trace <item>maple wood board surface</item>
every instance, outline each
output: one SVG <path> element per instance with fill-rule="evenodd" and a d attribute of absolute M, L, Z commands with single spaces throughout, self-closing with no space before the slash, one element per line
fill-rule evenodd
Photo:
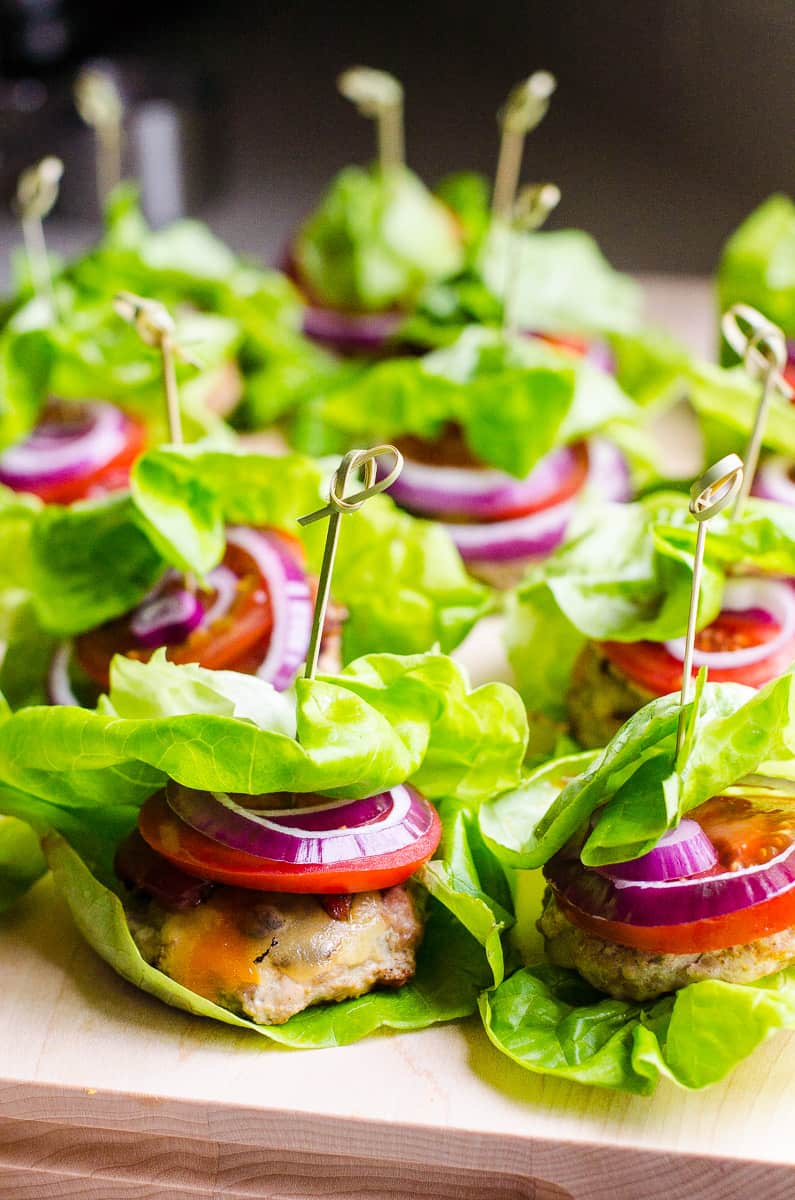
<path fill-rule="evenodd" d="M 285 1050 L 255 1035 L 173 1010 L 122 981 L 83 943 L 46 879 L 0 922 L 0 1192 L 2 1200 L 73 1197 L 77 1200 L 182 1200 L 255 1197 L 526 1197 L 541 1200 L 676 1200 L 680 1197 L 781 1200 L 795 1196 L 795 1143 L 790 1116 L 795 1106 L 795 1042 L 780 1034 L 743 1063 L 728 1080 L 702 1093 L 688 1093 L 664 1082 L 650 1099 L 612 1093 L 526 1073 L 489 1044 L 477 1018 L 415 1033 L 382 1034 L 344 1048 L 308 1051 Z M 664 280 L 652 285 L 650 311 L 701 350 L 707 350 L 713 327 L 708 290 L 703 282 Z M 496 620 L 488 620 L 459 653 L 477 682 L 507 675 Z"/>

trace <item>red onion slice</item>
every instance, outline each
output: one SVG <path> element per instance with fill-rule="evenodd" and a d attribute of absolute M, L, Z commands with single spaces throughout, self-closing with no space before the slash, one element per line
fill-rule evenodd
<path fill-rule="evenodd" d="M 609 440 L 599 437 L 594 437 L 588 442 L 589 462 L 588 486 L 602 499 L 618 503 L 628 502 L 632 496 L 631 478 L 627 461 L 619 448 Z"/>
<path fill-rule="evenodd" d="M 178 589 L 152 596 L 142 602 L 133 613 L 129 623 L 131 632 L 139 644 L 147 648 L 155 648 L 173 643 L 182 643 L 204 618 L 204 606 L 196 594 L 184 588 Z"/>
<path fill-rule="evenodd" d="M 761 903 L 795 886 L 795 842 L 780 854 L 761 864 L 685 879 L 662 881 L 640 881 L 616 877 L 608 878 L 603 873 L 585 867 L 562 851 L 551 859 L 544 869 L 544 874 L 563 898 L 584 911 L 614 921 L 640 926 L 673 926 L 721 916 Z"/>
<path fill-rule="evenodd" d="M 353 314 L 310 305 L 304 310 L 303 331 L 306 336 L 315 341 L 344 353 L 371 352 L 379 350 L 395 335 L 405 319 L 405 314 L 393 311 L 377 313 Z"/>
<path fill-rule="evenodd" d="M 715 848 L 705 832 L 697 822 L 684 818 L 676 828 L 668 831 L 650 852 L 634 860 L 599 867 L 600 872 L 616 880 L 648 882 L 663 882 L 691 877 L 709 870 L 716 865 L 718 858 Z"/>
<path fill-rule="evenodd" d="M 578 501 L 576 497 L 525 516 L 486 524 L 443 523 L 465 562 L 507 562 L 544 557 L 552 552 L 562 542 Z M 587 485 L 594 493 L 607 500 L 625 502 L 630 496 L 629 474 L 626 462 L 620 451 L 612 443 L 595 437 L 589 443 L 589 469 Z"/>
<path fill-rule="evenodd" d="M 303 569 L 276 534 L 240 527 L 231 527 L 227 532 L 227 542 L 245 551 L 253 559 L 267 585 L 273 616 L 273 624 L 267 652 L 257 672 L 257 676 L 272 684 L 278 692 L 291 687 L 301 664 L 305 661 L 310 641 L 313 611 L 313 597 L 307 577 Z"/>
<path fill-rule="evenodd" d="M 795 471 L 795 460 L 782 455 L 777 455 L 763 460 L 756 475 L 753 487 L 753 495 L 791 506 L 795 506 L 795 482 L 793 482 L 793 471 Z"/>
<path fill-rule="evenodd" d="M 566 445 L 546 455 L 525 479 L 518 480 L 496 469 L 454 467 L 429 464 L 405 459 L 402 473 L 389 490 L 389 494 L 400 505 L 427 516 L 458 514 L 480 520 L 495 519 L 508 510 L 539 508 L 547 497 L 555 493 L 565 484 L 577 467 L 576 450 Z"/>
<path fill-rule="evenodd" d="M 599 339 L 594 339 L 589 345 L 585 358 L 590 365 L 607 374 L 615 374 L 616 366 L 615 357 L 609 344 Z"/>
<path fill-rule="evenodd" d="M 52 705 L 81 707 L 80 702 L 73 691 L 70 678 L 70 668 L 72 652 L 72 641 L 63 641 L 56 647 L 49 664 L 46 682 L 46 690 L 49 701 Z"/>
<path fill-rule="evenodd" d="M 464 561 L 503 562 L 545 556 L 553 551 L 562 541 L 577 501 L 570 500 L 524 517 L 519 517 L 499 522 L 472 524 L 443 523 Z"/>
<path fill-rule="evenodd" d="M 24 442 L 7 450 L 0 458 L 0 482 L 15 490 L 32 489 L 60 484 L 91 473 L 110 462 L 122 452 L 126 444 L 127 417 L 111 403 L 90 402 L 75 407 L 75 414 L 58 420 L 45 418 Z"/>
<path fill-rule="evenodd" d="M 237 591 L 238 579 L 232 570 L 222 563 L 209 573 L 206 580 L 215 593 L 212 604 L 205 610 L 202 622 L 205 626 L 209 627 L 225 616 L 233 604 Z"/>
<path fill-rule="evenodd" d="M 433 823 L 432 811 L 426 801 L 409 785 L 401 785 L 377 796 L 357 801 L 333 801 L 305 810 L 253 810 L 242 807 L 226 795 L 192 790 L 170 782 L 166 791 L 168 804 L 178 817 L 196 831 L 223 845 L 270 861 L 293 865 L 330 865 L 393 852 L 411 845 L 429 832 Z"/>
<path fill-rule="evenodd" d="M 730 580 L 726 586 L 723 602 L 723 611 L 736 612 L 756 609 L 770 615 L 779 627 L 779 633 L 772 639 L 755 645 L 731 651 L 715 652 L 695 650 L 693 660 L 695 668 L 705 666 L 718 670 L 734 670 L 760 662 L 781 651 L 795 638 L 795 596 L 790 585 L 779 580 L 749 578 Z M 684 660 L 685 637 L 665 642 L 665 649 L 680 662 Z"/>

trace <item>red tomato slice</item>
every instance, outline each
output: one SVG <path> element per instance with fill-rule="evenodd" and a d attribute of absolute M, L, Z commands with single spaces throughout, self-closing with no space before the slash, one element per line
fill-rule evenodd
<path fill-rule="evenodd" d="M 599 647 L 606 657 L 630 680 L 654 695 L 665 695 L 680 689 L 682 681 L 682 663 L 667 651 L 663 644 L 646 641 L 635 643 L 608 642 L 599 642 Z M 728 651 L 766 643 L 777 636 L 780 628 L 775 622 L 760 618 L 752 612 L 721 612 L 712 624 L 696 636 L 696 649 L 712 652 Z M 795 638 L 774 655 L 744 667 L 725 669 L 709 669 L 709 679 L 714 682 L 735 682 L 758 688 L 788 670 L 795 659 Z M 697 676 L 698 668 L 694 667 L 693 676 Z"/>
<path fill-rule="evenodd" d="M 431 807 L 433 818 L 429 832 L 412 845 L 390 853 L 325 867 L 281 864 L 222 846 L 184 824 L 168 806 L 164 794 L 160 792 L 149 798 L 140 811 L 138 825 L 141 835 L 151 848 L 192 876 L 250 890 L 313 894 L 342 894 L 384 889 L 405 881 L 434 853 L 441 836 L 441 824 L 436 810 Z"/>
<path fill-rule="evenodd" d="M 179 663 L 196 663 L 210 669 L 232 669 L 253 673 L 261 663 L 266 651 L 272 627 L 272 610 L 266 583 L 250 556 L 238 546 L 227 545 L 224 562 L 238 578 L 237 592 L 230 609 L 210 626 L 199 626 L 182 643 L 167 647 L 168 660 Z M 130 613 L 78 637 L 75 641 L 75 652 L 81 668 L 101 687 L 108 688 L 110 663 L 116 653 L 147 662 L 155 650 L 141 647 L 130 630 Z M 291 551 L 294 539 L 289 538 Z"/>
<path fill-rule="evenodd" d="M 607 941 L 653 953 L 691 954 L 722 950 L 732 946 L 746 944 L 795 926 L 795 888 L 795 883 L 772 898 L 726 914 L 693 922 L 662 926 L 641 926 L 610 920 L 584 910 L 556 893 L 558 904 L 572 924 Z M 687 815 L 699 823 L 710 838 L 718 854 L 718 864 L 705 877 L 761 864 L 782 853 L 795 839 L 795 806 L 744 796 L 717 796 Z"/>
<path fill-rule="evenodd" d="M 125 417 L 125 442 L 120 452 L 102 466 L 78 478 L 59 483 L 44 484 L 29 490 L 47 503 L 69 504 L 75 501 L 88 498 L 97 498 L 112 492 L 128 487 L 130 468 L 146 447 L 147 433 L 144 424 L 129 416 Z"/>
<path fill-rule="evenodd" d="M 561 335 L 540 334 L 536 337 L 557 349 L 564 351 L 578 357 L 586 356 L 590 347 L 588 339 L 580 336 L 570 335 Z"/>
<path fill-rule="evenodd" d="M 789 361 L 783 372 L 784 379 L 795 391 L 795 362 Z"/>
<path fill-rule="evenodd" d="M 606 941 L 651 953 L 668 954 L 695 954 L 726 949 L 732 946 L 746 944 L 795 926 L 795 885 L 787 891 L 770 900 L 720 917 L 672 926 L 638 926 L 607 920 L 586 912 L 556 894 L 556 899 L 562 911 L 573 925 Z"/>

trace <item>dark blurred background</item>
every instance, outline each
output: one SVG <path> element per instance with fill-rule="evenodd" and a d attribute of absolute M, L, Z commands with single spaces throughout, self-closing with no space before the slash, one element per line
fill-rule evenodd
<path fill-rule="evenodd" d="M 366 161 L 372 153 L 372 128 L 334 90 L 336 72 L 355 61 L 389 69 L 407 85 L 407 159 L 429 181 L 464 167 L 492 173 L 498 148 L 495 113 L 513 82 L 542 66 L 555 72 L 560 84 L 549 114 L 526 148 L 523 179 L 553 178 L 564 191 L 555 224 L 583 226 L 594 233 L 617 266 L 642 271 L 710 272 L 725 237 L 751 208 L 773 190 L 795 191 L 790 108 L 795 66 L 795 2 L 788 0 L 617 0 L 427 0 L 417 5 L 354 0 L 226 0 L 112 5 L 91 0 L 0 0 L 0 190 L 5 214 L 18 170 L 46 152 L 59 153 L 68 166 L 59 208 L 49 225 L 53 241 L 71 247 L 91 238 L 96 227 L 91 136 L 72 109 L 70 87 L 77 67 L 95 55 L 116 65 L 130 106 L 127 153 L 146 176 L 148 200 L 155 220 L 181 208 L 206 218 L 239 249 L 270 260 L 334 171 L 348 161 Z M 0 247 L 16 239 L 6 216 L 0 217 Z"/>

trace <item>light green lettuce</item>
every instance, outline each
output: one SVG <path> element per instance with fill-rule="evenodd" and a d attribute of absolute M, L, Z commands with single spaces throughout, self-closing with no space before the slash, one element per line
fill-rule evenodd
<path fill-rule="evenodd" d="M 572 970 L 543 963 L 518 971 L 495 990 L 482 993 L 479 1004 L 486 1032 L 493 1044 L 519 1065 L 532 1072 L 648 1096 L 662 1076 L 687 1089 L 699 1089 L 721 1080 L 758 1046 L 779 1031 L 795 1028 L 795 969 L 788 969 L 745 986 L 715 980 L 696 983 L 645 1006 L 606 997 Z"/>
<path fill-rule="evenodd" d="M 47 868 L 36 834 L 26 823 L 11 817 L 0 817 L 0 915 L 15 904 L 18 899 L 44 874 Z"/>
<path fill-rule="evenodd" d="M 509 655 L 520 691 L 532 709 L 559 715 L 575 659 L 587 640 L 633 641 L 665 641 L 685 634 L 690 599 L 693 559 L 697 530 L 684 495 L 661 491 L 632 504 L 593 504 L 574 519 L 566 542 L 542 563 L 534 564 L 508 602 L 507 637 Z M 738 570 L 787 575 L 795 575 L 795 510 L 777 503 L 751 498 L 736 521 L 720 514 L 711 524 L 706 549 L 699 613 L 699 629 L 712 621 L 719 613 L 727 575 Z"/>
<path fill-rule="evenodd" d="M 298 527 L 296 518 L 323 506 L 328 470 L 296 454 L 280 457 L 212 450 L 198 445 L 177 450 L 171 447 L 148 452 L 138 460 L 132 475 L 132 494 L 62 508 L 52 505 L 35 515 L 32 526 L 29 583 L 32 604 L 42 628 L 53 635 L 73 635 L 126 612 L 144 597 L 168 565 L 203 576 L 223 557 L 227 523 L 275 527 L 302 537 L 311 570 L 319 571 L 325 526 Z M 377 648 L 403 653 L 421 652 L 438 643 L 445 651 L 454 648 L 493 602 L 489 590 L 468 576 L 449 536 L 440 526 L 402 514 L 387 497 L 376 497 L 344 520 L 333 582 L 333 596 L 349 610 L 342 637 L 345 660 Z"/>
<path fill-rule="evenodd" d="M 718 270 L 717 283 L 720 312 L 736 303 L 746 303 L 756 308 L 781 327 L 789 337 L 795 337 L 795 205 L 790 198 L 782 194 L 774 194 L 749 215 L 731 236 L 724 247 Z M 736 357 L 725 346 L 726 361 L 734 361 Z"/>
<path fill-rule="evenodd" d="M 54 323 L 49 306 L 32 297 L 25 282 L 10 305 L 11 316 L 0 337 L 0 446 L 16 441 L 32 426 L 48 393 L 70 400 L 93 397 L 116 402 L 144 417 L 154 440 L 163 440 L 165 432 L 159 359 L 115 313 L 111 304 L 116 291 L 127 290 L 164 303 L 176 316 L 179 339 L 202 364 L 202 370 L 179 366 L 186 438 L 190 440 L 209 432 L 222 438 L 224 426 L 207 402 L 215 403 L 215 388 L 227 389 L 230 362 L 239 368 L 243 393 L 237 424 L 257 428 L 298 403 L 304 392 L 322 379 L 327 387 L 337 368 L 333 360 L 302 337 L 303 305 L 296 289 L 281 272 L 264 270 L 239 258 L 200 222 L 185 219 L 153 232 L 141 214 L 136 189 L 124 184 L 109 199 L 104 237 L 91 251 L 59 269 L 55 284 L 60 319 Z M 17 360 L 28 370 L 14 372 Z"/>
<path fill-rule="evenodd" d="M 609 374 L 540 342 L 522 338 L 510 338 L 498 331 L 474 326 L 465 329 L 453 344 L 420 358 L 395 359 L 376 365 L 363 375 L 304 406 L 295 427 L 294 440 L 302 449 L 333 449 L 411 434 L 432 441 L 440 436 L 448 424 L 458 424 L 469 447 L 480 461 L 522 478 L 552 449 L 602 431 L 634 454 L 648 454 L 636 436 L 640 412 Z"/>
<path fill-rule="evenodd" d="M 359 311 L 375 311 L 410 305 L 427 282 L 455 274 L 463 264 L 463 250 L 460 233 L 448 209 L 426 189 L 418 177 L 405 167 L 387 171 L 349 167 L 337 174 L 318 207 L 299 232 L 293 250 L 300 278 L 315 298 L 329 307 Z"/>
<path fill-rule="evenodd" d="M 456 276 L 429 284 L 401 329 L 401 339 L 411 345 L 432 347 L 448 344 L 469 324 L 502 325 L 506 286 L 514 266 L 518 266 L 517 316 L 523 329 L 562 335 L 607 335 L 639 329 L 641 293 L 636 283 L 610 266 L 592 237 L 579 230 L 519 234 L 509 231 L 502 222 L 492 222 L 489 204 L 489 182 L 482 177 L 467 172 L 442 181 L 436 192 L 455 213 L 464 234 L 467 264 Z"/>

